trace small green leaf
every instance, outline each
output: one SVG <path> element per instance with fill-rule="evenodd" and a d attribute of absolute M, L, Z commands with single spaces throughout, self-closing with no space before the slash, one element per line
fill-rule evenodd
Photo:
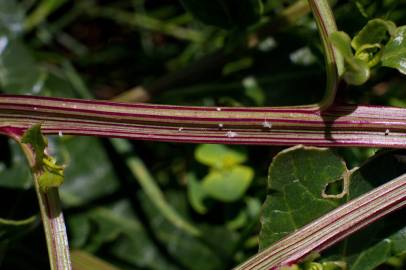
<path fill-rule="evenodd" d="M 384 44 L 394 34 L 396 29 L 396 25 L 391 21 L 379 19 L 374 19 L 369 21 L 353 39 L 351 42 L 351 46 L 357 51 L 365 44 Z"/>
<path fill-rule="evenodd" d="M 240 165 L 236 165 L 228 170 L 222 170 L 212 169 L 208 175 L 202 180 L 202 186 L 208 195 L 216 199 L 226 202 L 231 202 L 237 200 L 242 197 L 245 192 L 249 186 L 253 178 L 254 174 L 253 170 L 249 167 Z"/>
<path fill-rule="evenodd" d="M 360 59 L 355 57 L 352 52 L 350 43 L 351 43 L 350 37 L 344 32 L 335 32 L 330 35 L 331 41 L 340 53 L 344 59 L 344 70 L 339 72 L 348 84 L 359 85 L 363 84 L 368 80 L 370 73 L 369 66 L 368 68 L 368 63 Z"/>
<path fill-rule="evenodd" d="M 354 57 L 354 58 L 350 59 L 347 61 L 345 61 L 345 67 L 346 71 L 343 76 L 344 80 L 349 84 L 356 85 L 360 85 L 364 83 L 368 80 L 370 75 L 370 71 L 368 65 L 364 60 L 358 59 Z"/>
<path fill-rule="evenodd" d="M 382 52 L 383 45 L 377 43 L 375 44 L 365 44 L 360 47 L 356 52 L 355 57 L 367 63 L 369 67 L 373 67 L 380 63 Z"/>
<path fill-rule="evenodd" d="M 389 240 L 387 241 L 382 241 L 370 248 L 363 252 L 361 256 L 358 256 L 357 260 L 355 262 L 351 267 L 351 270 L 361 270 L 374 269 L 385 262 L 390 255 L 391 253 L 391 241 Z"/>
<path fill-rule="evenodd" d="M 56 160 L 50 156 L 45 153 L 45 149 L 48 144 L 46 137 L 42 135 L 41 130 L 41 124 L 35 124 L 25 132 L 21 139 L 21 143 L 30 144 L 34 151 L 35 155 L 35 166 L 34 170 L 38 173 L 38 181 L 40 189 L 44 192 L 47 192 L 48 189 L 52 187 L 56 187 L 60 186 L 63 182 L 64 176 L 64 167 L 56 164 Z"/>
<path fill-rule="evenodd" d="M 383 51 L 382 60 L 382 65 L 385 66 L 398 69 L 401 73 L 406 75 L 406 26 L 402 26 L 398 28 L 397 27 L 396 31 L 385 47 Z"/>
<path fill-rule="evenodd" d="M 204 144 L 198 146 L 195 152 L 195 156 L 196 160 L 197 160 L 203 164 L 217 168 L 221 169 L 222 168 L 227 168 L 241 163 L 246 160 L 246 155 L 240 152 L 231 149 L 223 145 L 215 144 Z"/>
<path fill-rule="evenodd" d="M 34 150 L 37 164 L 43 163 L 42 162 L 42 161 L 45 155 L 44 151 L 48 144 L 46 137 L 42 135 L 41 130 L 41 124 L 36 124 L 27 130 L 26 130 L 21 139 L 21 142 L 26 144 L 30 144 L 33 149 Z"/>
<path fill-rule="evenodd" d="M 64 177 L 64 167 L 56 164 L 56 162 L 53 158 L 47 157 L 45 157 L 44 160 L 44 165 L 43 163 L 44 170 L 40 175 L 38 179 L 39 185 L 43 192 L 46 192 L 49 188 L 54 187 L 58 187 L 63 183 Z"/>

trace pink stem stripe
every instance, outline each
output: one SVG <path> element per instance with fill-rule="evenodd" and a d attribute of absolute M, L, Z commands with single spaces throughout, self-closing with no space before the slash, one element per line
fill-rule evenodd
<path fill-rule="evenodd" d="M 23 96 L 0 95 L 0 133 L 8 135 L 13 133 L 20 134 L 34 124 L 41 122 L 44 134 L 64 134 L 115 137 L 142 140 L 156 140 L 168 142 L 207 143 L 266 145 L 293 145 L 300 144 L 318 146 L 353 146 L 406 148 L 406 109 L 390 107 L 346 105 L 335 105 L 321 113 L 318 106 L 249 108 L 205 107 L 134 104 L 89 100 Z"/>

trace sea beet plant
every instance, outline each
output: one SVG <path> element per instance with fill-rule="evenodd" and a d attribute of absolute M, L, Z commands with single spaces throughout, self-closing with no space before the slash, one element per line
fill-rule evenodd
<path fill-rule="evenodd" d="M 176 5 L 147 4 L 142 1 L 119 1 L 115 4 L 102 5 L 96 1 L 44 1 L 0 1 L 0 90 L 0 133 L 12 139 L 3 146 L 0 173 L 1 189 L 31 190 L 31 184 L 25 180 L 30 172 L 20 162 L 23 156 L 28 162 L 39 204 L 51 269 L 228 269 L 365 269 L 376 269 L 383 266 L 400 270 L 405 264 L 406 244 L 403 207 L 406 203 L 406 110 L 401 91 L 380 104 L 356 104 L 367 97 L 361 90 L 382 96 L 391 83 L 401 89 L 406 71 L 406 26 L 397 26 L 405 22 L 405 6 L 397 1 L 349 1 L 345 4 L 328 0 L 290 1 L 204 1 L 182 0 Z M 128 53 L 119 46 L 97 52 L 98 35 L 127 36 L 126 32 L 113 33 L 107 30 L 113 22 L 114 29 L 135 28 L 144 54 L 136 59 L 154 59 L 155 55 L 167 59 L 166 68 L 172 71 L 151 83 L 124 91 L 109 101 L 92 99 L 95 92 L 90 91 L 69 58 L 91 78 L 94 67 Z M 34 211 L 16 211 L 25 205 L 19 202 L 4 212 L 7 218 L 0 218 L 0 264 L 7 268 L 20 269 L 44 267 L 44 260 L 33 258 L 21 263 L 14 260 L 24 252 L 34 254 L 29 237 L 38 226 Z M 259 175 L 263 156 L 258 159 L 247 148 L 232 148 L 223 144 L 262 146 L 273 150 L 267 186 Z M 276 81 L 293 82 L 298 99 L 281 99 L 272 106 L 278 94 L 267 94 L 262 87 L 269 85 L 272 92 Z M 200 97 L 217 88 L 221 91 L 235 90 L 232 80 L 240 80 L 244 98 L 239 100 L 232 94 L 215 98 Z M 312 79 L 321 67 L 314 64 L 324 55 L 325 90 L 319 92 L 320 83 L 301 84 L 302 78 Z M 190 154 L 191 145 L 168 149 L 168 144 L 131 143 L 125 139 L 160 142 L 195 143 L 194 162 L 183 157 Z M 291 64 L 282 63 L 279 77 L 272 74 L 278 68 L 260 68 L 262 56 L 276 64 L 287 50 Z M 155 157 L 158 165 L 153 174 L 135 152 L 138 148 L 147 157 Z M 217 73 L 223 79 L 216 85 L 198 85 L 198 81 Z M 130 79 L 125 66 L 118 75 L 110 70 L 106 76 Z M 72 135 L 105 137 L 102 142 Z M 84 37 L 80 27 L 89 27 L 88 20 L 95 24 L 85 31 L 91 37 Z M 183 105 L 191 97 L 200 101 L 188 106 Z M 179 177 L 178 190 L 168 179 Z M 270 146 L 292 146 L 278 152 Z M 150 100 L 172 105 L 141 103 Z M 14 212 L 34 215 L 24 219 Z M 253 71 L 266 75 L 259 81 Z M 294 45 L 295 41 L 307 44 L 301 48 Z M 62 212 L 65 207 L 68 230 Z M 182 88 L 184 82 L 196 87 Z M 60 98 L 55 88 L 65 92 Z M 316 95 L 299 93 L 312 90 Z M 70 11 L 58 19 L 65 8 Z M 375 153 L 374 148 L 389 148 Z M 29 49 L 38 53 L 33 58 Z M 105 83 L 102 78 L 94 86 Z M 260 197 L 265 199 L 261 210 Z M 39 69 L 37 61 L 44 63 Z"/>

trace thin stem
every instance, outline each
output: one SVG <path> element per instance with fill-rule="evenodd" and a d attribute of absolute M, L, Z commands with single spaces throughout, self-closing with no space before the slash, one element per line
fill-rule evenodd
<path fill-rule="evenodd" d="M 309 4 L 311 8 L 314 17 L 320 34 L 323 46 L 325 59 L 326 77 L 326 88 L 324 96 L 322 100 L 319 104 L 322 111 L 328 107 L 333 104 L 338 86 L 339 80 L 338 67 L 343 65 L 342 63 L 342 59 L 339 54 L 330 41 L 329 37 L 331 33 L 337 31 L 337 27 L 335 21 L 332 11 L 327 0 L 309 0 Z"/>
<path fill-rule="evenodd" d="M 389 213 L 406 206 L 406 174 L 397 178 L 351 201 L 332 211 L 279 241 L 251 258 L 239 266 L 234 270 L 254 270 L 279 269 L 283 266 L 295 263 L 312 252 L 319 252 L 338 242 L 353 233 L 368 225 Z"/>
<path fill-rule="evenodd" d="M 331 106 L 328 110 L 321 112 L 318 107 L 258 107 L 254 108 L 228 107 L 201 107 L 121 103 L 90 100 L 27 96 L 0 95 L 0 134 L 22 133 L 34 124 L 41 123 L 44 134 L 64 134 L 111 137 L 146 140 L 191 143 L 214 143 L 264 145 L 293 145 L 302 144 L 306 145 L 339 147 L 346 146 L 406 148 L 406 109 L 390 107 L 343 105 Z"/>
<path fill-rule="evenodd" d="M 200 236 L 201 234 L 200 230 L 180 215 L 167 201 L 163 193 L 145 165 L 142 160 L 135 155 L 127 155 L 132 151 L 131 146 L 127 140 L 111 140 L 111 142 L 115 148 L 125 161 L 126 164 L 138 182 L 149 199 L 157 208 L 166 219 L 176 227 L 194 236 Z"/>
<path fill-rule="evenodd" d="M 30 165 L 34 180 L 34 184 L 39 203 L 41 215 L 45 233 L 51 270 L 67 270 L 72 269 L 71 266 L 69 249 L 65 223 L 61 209 L 59 196 L 57 188 L 51 188 L 45 193 L 41 191 L 38 181 L 39 173 L 35 168 L 35 155 L 32 149 L 27 144 L 19 143 L 19 137 L 15 136 L 11 137 L 16 140 L 20 145 Z"/>

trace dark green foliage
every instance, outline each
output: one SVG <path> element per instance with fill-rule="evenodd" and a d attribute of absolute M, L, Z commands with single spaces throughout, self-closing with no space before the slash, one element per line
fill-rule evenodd
<path fill-rule="evenodd" d="M 188 11 L 199 20 L 207 24 L 229 29 L 238 28 L 243 28 L 252 24 L 259 20 L 261 11 L 261 0 L 241 0 L 237 2 L 230 0 L 209 0 L 205 1 L 193 0 L 180 0 L 186 9 Z"/>

